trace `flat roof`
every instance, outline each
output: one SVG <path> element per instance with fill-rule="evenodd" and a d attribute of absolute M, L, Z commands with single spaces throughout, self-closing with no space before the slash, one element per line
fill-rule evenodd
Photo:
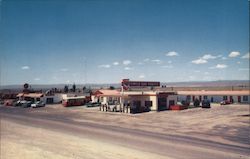
<path fill-rule="evenodd" d="M 85 96 L 78 96 L 74 97 L 68 97 L 64 98 L 64 100 L 71 99 L 85 99 L 87 97 Z"/>
<path fill-rule="evenodd" d="M 148 96 L 152 95 L 165 94 L 165 93 L 168 94 L 176 94 L 176 92 L 172 91 L 126 91 L 122 92 L 117 90 L 100 90 L 96 91 L 93 95 L 98 96 L 119 96 L 117 97 L 126 96 L 131 96 L 136 95 L 134 96 L 142 95 L 146 95 L 144 96 L 148 95 Z"/>
<path fill-rule="evenodd" d="M 120 91 L 116 90 L 108 90 L 100 89 L 102 90 L 97 90 L 94 94 L 94 95 L 101 96 L 121 96 L 121 95 Z"/>
<path fill-rule="evenodd" d="M 19 97 L 26 97 L 35 98 L 39 98 L 43 96 L 45 94 L 41 93 L 20 93 L 16 96 Z"/>

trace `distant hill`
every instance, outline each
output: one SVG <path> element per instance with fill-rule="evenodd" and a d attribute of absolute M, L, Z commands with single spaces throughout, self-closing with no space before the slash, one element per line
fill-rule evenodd
<path fill-rule="evenodd" d="M 248 86 L 248 88 L 250 84 L 248 80 L 222 80 L 224 81 L 220 80 L 222 81 L 204 81 L 206 82 L 201 81 L 185 82 L 164 82 L 160 84 L 165 85 L 173 87 L 219 87 L 236 86 L 243 87 Z"/>
<path fill-rule="evenodd" d="M 204 81 L 183 82 L 161 82 L 161 85 L 165 85 L 168 87 L 230 87 L 234 86 L 241 87 L 249 87 L 250 84 L 248 80 L 226 80 L 224 81 L 208 81 L 202 82 Z M 108 87 L 113 86 L 116 88 L 120 88 L 120 83 L 109 83 L 105 84 L 76 84 L 77 89 L 78 88 L 82 88 L 84 86 L 88 88 L 92 88 L 96 89 L 101 88 L 110 88 Z M 47 84 L 41 85 L 43 84 L 35 85 L 36 84 L 32 85 L 31 83 L 31 88 L 36 89 L 45 89 L 56 88 L 63 89 L 65 85 L 69 85 L 71 88 L 72 84 Z M 10 89 L 21 90 L 23 87 L 23 85 L 5 85 L 0 87 L 1 90 L 6 89 Z"/>

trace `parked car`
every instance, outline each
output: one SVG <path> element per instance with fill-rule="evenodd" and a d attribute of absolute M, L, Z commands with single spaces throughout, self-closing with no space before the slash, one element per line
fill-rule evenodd
<path fill-rule="evenodd" d="M 151 108 L 147 106 L 143 106 L 133 105 L 130 107 L 130 113 L 132 114 L 139 113 L 148 112 L 152 109 Z"/>
<path fill-rule="evenodd" d="M 231 104 L 231 102 L 227 100 L 223 100 L 225 101 L 221 101 L 220 104 L 222 105 L 226 105 Z"/>
<path fill-rule="evenodd" d="M 22 105 L 21 103 L 21 107 L 26 108 L 31 107 L 32 102 L 30 101 L 21 101 Z"/>
<path fill-rule="evenodd" d="M 182 100 L 181 103 L 183 106 L 189 106 L 190 105 L 190 101 L 186 100 Z"/>
<path fill-rule="evenodd" d="M 45 106 L 45 103 L 41 101 L 38 101 L 32 104 L 31 105 L 32 108 L 43 107 Z"/>
<path fill-rule="evenodd" d="M 200 100 L 199 99 L 195 99 L 193 104 L 195 107 L 199 107 L 200 105 Z"/>
<path fill-rule="evenodd" d="M 84 104 L 88 107 L 97 107 L 101 105 L 101 103 L 97 102 L 91 102 Z"/>
<path fill-rule="evenodd" d="M 208 100 L 203 100 L 202 103 L 202 108 L 211 108 L 210 103 L 210 101 Z"/>
<path fill-rule="evenodd" d="M 13 105 L 13 106 L 17 107 L 15 106 L 21 106 L 22 105 L 22 101 L 20 100 L 18 100 L 14 102 Z"/>
<path fill-rule="evenodd" d="M 130 108 L 130 113 L 133 114 L 137 113 L 141 113 L 139 107 L 140 106 L 132 105 Z"/>
<path fill-rule="evenodd" d="M 2 100 L 0 100 L 0 105 L 4 105 L 4 101 Z"/>
<path fill-rule="evenodd" d="M 13 104 L 14 100 L 12 99 L 8 99 L 4 101 L 4 106 L 13 106 Z"/>

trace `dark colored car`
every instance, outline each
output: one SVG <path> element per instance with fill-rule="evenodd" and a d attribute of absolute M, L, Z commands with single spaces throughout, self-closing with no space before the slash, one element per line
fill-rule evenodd
<path fill-rule="evenodd" d="M 137 105 L 132 105 L 130 108 L 130 113 L 133 114 L 139 113 L 148 112 L 151 110 L 150 107 L 144 106 L 137 106 L 139 105 L 135 106 Z"/>
<path fill-rule="evenodd" d="M 2 100 L 0 100 L 0 105 L 4 105 L 4 101 Z"/>
<path fill-rule="evenodd" d="M 193 104 L 195 107 L 199 107 L 200 105 L 200 100 L 199 99 L 195 99 Z"/>
<path fill-rule="evenodd" d="M 210 103 L 210 101 L 208 100 L 203 100 L 202 103 L 202 108 L 211 108 Z"/>
<path fill-rule="evenodd" d="M 190 105 L 190 101 L 184 100 L 182 100 L 181 103 L 183 106 L 189 106 Z"/>
<path fill-rule="evenodd" d="M 140 113 L 139 106 L 133 105 L 130 107 L 130 112 L 131 114 Z"/>
<path fill-rule="evenodd" d="M 97 102 L 91 102 L 84 104 L 88 107 L 97 107 L 101 105 L 101 103 Z"/>

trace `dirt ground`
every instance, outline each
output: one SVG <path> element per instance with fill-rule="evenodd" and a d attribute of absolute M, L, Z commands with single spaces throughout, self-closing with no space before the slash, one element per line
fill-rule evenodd
<path fill-rule="evenodd" d="M 217 104 L 213 104 L 211 109 L 196 108 L 179 111 L 171 111 L 153 112 L 138 114 L 130 114 L 107 112 L 100 112 L 99 108 L 73 107 L 63 107 L 59 104 L 57 105 L 48 105 L 44 108 L 33 109 L 29 108 L 25 109 L 21 108 L 2 108 L 0 111 L 9 111 L 14 114 L 18 113 L 26 115 L 35 114 L 37 118 L 44 117 L 52 120 L 61 119 L 73 121 L 112 126 L 126 128 L 133 130 L 140 130 L 167 135 L 178 135 L 198 138 L 221 143 L 250 148 L 250 118 L 249 105 L 240 105 L 234 104 L 221 106 Z M 46 158 L 93 158 L 141 158 L 145 159 L 150 158 L 171 158 L 169 157 L 120 146 L 116 146 L 110 143 L 97 140 L 93 140 L 72 135 L 45 129 L 17 123 L 3 119 L 1 121 L 1 158 L 7 159 L 12 158 L 35 158 L 39 159 Z M 232 158 L 239 158 L 239 156 L 232 154 Z M 51 143 L 57 143 L 55 146 L 50 146 Z M 114 149 L 119 149 L 119 151 L 109 151 Z M 35 141 L 29 140 L 29 138 L 36 139 Z M 240 158 L 245 158 L 243 154 Z M 65 145 L 67 145 L 67 149 L 65 150 Z M 59 151 L 63 149 L 64 151 Z"/>
<path fill-rule="evenodd" d="M 219 140 L 227 142 L 231 142 L 235 144 L 248 144 L 248 142 L 244 140 L 246 137 L 250 138 L 250 122 L 250 109 L 249 105 L 237 105 L 239 104 L 225 105 L 213 104 L 211 109 L 194 108 L 180 111 L 170 111 L 154 112 L 135 114 L 130 114 L 115 112 L 105 112 L 99 111 L 98 107 L 93 108 L 79 107 L 63 107 L 59 104 L 60 105 L 48 105 L 47 107 L 51 108 L 50 111 L 41 109 L 35 111 L 40 114 L 50 114 L 54 116 L 54 117 L 63 115 L 65 112 L 69 113 L 68 118 L 72 120 L 81 122 L 82 121 L 94 123 L 100 123 L 106 125 L 110 125 L 129 128 L 132 129 L 137 129 L 161 133 L 166 134 L 182 134 L 189 135 L 197 137 L 207 138 L 211 138 L 211 140 Z"/>

